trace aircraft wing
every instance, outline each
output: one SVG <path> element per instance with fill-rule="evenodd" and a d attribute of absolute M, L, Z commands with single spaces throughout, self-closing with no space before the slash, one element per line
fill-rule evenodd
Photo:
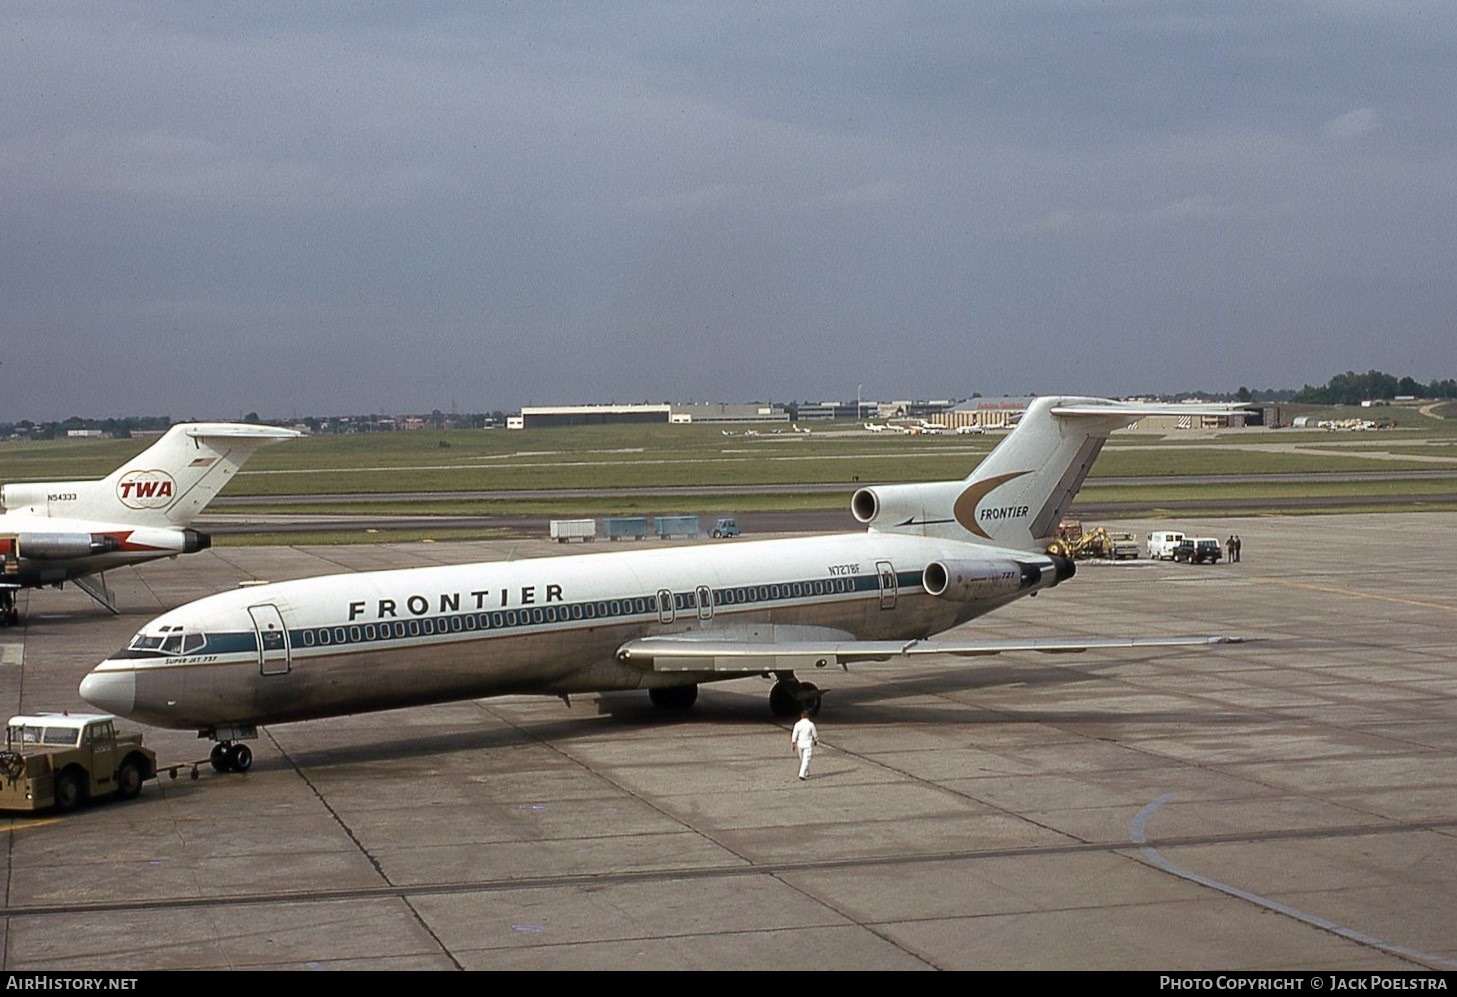
<path fill-rule="evenodd" d="M 685 634 L 641 638 L 625 642 L 617 651 L 618 660 L 648 672 L 715 672 L 750 673 L 823 667 L 852 662 L 939 654 L 958 656 L 996 655 L 1005 652 L 1075 653 L 1098 649 L 1205 646 L 1243 642 L 1243 638 L 1231 636 L 1203 636 L 1069 639 L 1041 638 L 1018 640 L 921 640 L 899 641 L 816 640 L 760 640 L 718 636 Z"/>

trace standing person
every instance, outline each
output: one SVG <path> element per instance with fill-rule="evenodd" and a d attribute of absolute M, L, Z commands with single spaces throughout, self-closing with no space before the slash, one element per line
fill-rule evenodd
<path fill-rule="evenodd" d="M 814 745 L 818 744 L 818 735 L 816 726 L 812 721 L 810 711 L 802 712 L 801 717 L 795 725 L 791 733 L 791 747 L 798 752 L 800 759 L 799 780 L 806 780 Z"/>
<path fill-rule="evenodd" d="M 1237 563 L 1241 561 L 1241 554 L 1242 540 L 1239 535 L 1232 536 L 1233 548 L 1233 561 Z"/>
<path fill-rule="evenodd" d="M 1225 554 L 1227 562 L 1232 563 L 1237 560 L 1236 553 L 1237 548 L 1235 535 L 1231 534 L 1225 543 Z"/>

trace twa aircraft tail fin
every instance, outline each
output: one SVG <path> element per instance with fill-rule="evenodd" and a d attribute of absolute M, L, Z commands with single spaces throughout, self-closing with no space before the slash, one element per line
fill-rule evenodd
<path fill-rule="evenodd" d="M 6 512 L 159 527 L 186 527 L 263 443 L 300 436 L 296 431 L 260 425 L 221 423 L 193 423 L 174 425 L 155 443 L 102 480 L 9 484 L 0 489 L 0 500 Z"/>

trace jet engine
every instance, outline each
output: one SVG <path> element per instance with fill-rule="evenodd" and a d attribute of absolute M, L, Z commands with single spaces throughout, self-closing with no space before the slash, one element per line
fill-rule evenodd
<path fill-rule="evenodd" d="M 897 527 L 920 526 L 948 520 L 956 498 L 965 486 L 962 481 L 912 484 L 867 486 L 856 491 L 852 497 L 851 510 L 857 521 L 869 526 L 888 529 Z"/>
<path fill-rule="evenodd" d="M 44 560 L 80 558 L 113 552 L 119 548 L 118 538 L 106 534 L 94 533 L 20 533 L 13 538 L 12 547 L 13 554 L 19 558 Z"/>
<path fill-rule="evenodd" d="M 1075 564 L 1070 558 L 1051 556 L 1044 559 L 1023 561 L 1015 560 L 943 560 L 930 562 L 923 571 L 923 586 L 927 594 L 957 602 L 971 602 L 1033 592 L 1056 585 L 1075 573 Z"/>

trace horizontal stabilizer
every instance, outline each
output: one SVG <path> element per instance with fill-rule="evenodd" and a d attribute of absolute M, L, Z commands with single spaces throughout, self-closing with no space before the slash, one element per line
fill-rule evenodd
<path fill-rule="evenodd" d="M 266 441 L 297 438 L 303 434 L 295 430 L 264 425 L 224 423 L 199 423 L 195 424 L 183 424 L 185 428 L 184 435 L 196 439 L 216 438 L 221 439 L 252 439 Z"/>
<path fill-rule="evenodd" d="M 1126 416 L 1136 419 L 1152 416 L 1227 416 L 1246 410 L 1249 406 L 1237 403 L 1163 403 L 1111 402 L 1096 404 L 1054 404 L 1050 410 L 1052 415 L 1060 417 L 1089 416 L 1103 417 Z"/>
<path fill-rule="evenodd" d="M 1244 638 L 1231 636 L 1206 636 L 1068 639 L 1040 638 L 1023 640 L 803 641 L 762 641 L 727 638 L 706 638 L 686 635 L 646 637 L 626 642 L 617 651 L 618 660 L 642 670 L 656 672 L 721 672 L 750 674 L 758 672 L 828 667 L 843 663 L 928 655 L 977 656 L 1022 651 L 1046 653 L 1077 653 L 1089 650 L 1158 647 L 1199 647 L 1243 642 Z"/>

